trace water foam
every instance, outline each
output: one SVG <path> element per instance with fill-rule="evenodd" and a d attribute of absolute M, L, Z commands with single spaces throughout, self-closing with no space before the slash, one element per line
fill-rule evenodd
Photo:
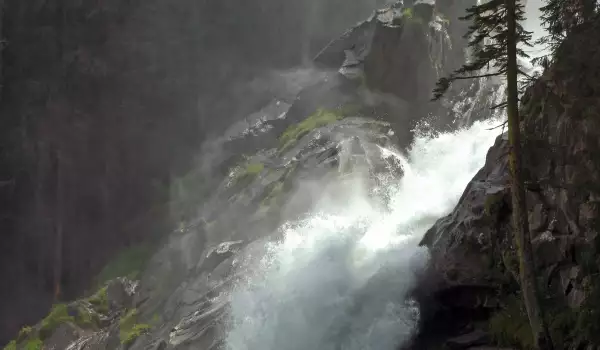
<path fill-rule="evenodd" d="M 384 150 L 404 163 L 404 176 L 380 185 L 376 192 L 362 185 L 366 173 L 354 173 L 352 179 L 338 185 L 345 191 L 342 203 L 324 199 L 316 205 L 313 214 L 300 221 L 287 223 L 281 229 L 284 233 L 282 241 L 269 244 L 268 252 L 231 293 L 231 322 L 226 341 L 228 350 L 366 350 L 393 350 L 412 334 L 418 321 L 418 308 L 406 298 L 415 282 L 415 271 L 426 264 L 427 252 L 417 246 L 417 242 L 436 219 L 452 210 L 467 183 L 483 164 L 488 150 L 499 130 L 490 130 L 498 121 L 476 122 L 472 127 L 452 133 L 418 136 L 406 157 L 392 150 Z M 373 193 L 385 193 L 391 200 L 386 210 L 373 199 Z"/>

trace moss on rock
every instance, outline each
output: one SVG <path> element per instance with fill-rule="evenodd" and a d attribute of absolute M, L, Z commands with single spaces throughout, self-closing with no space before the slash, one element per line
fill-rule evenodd
<path fill-rule="evenodd" d="M 70 322 L 75 324 L 75 318 L 69 314 L 67 304 L 57 304 L 52 307 L 50 312 L 47 317 L 42 320 L 40 327 L 39 334 L 41 339 L 45 339 L 51 335 L 57 327 L 58 328 L 61 324 Z"/>
<path fill-rule="evenodd" d="M 106 313 L 109 311 L 108 296 L 108 286 L 103 286 L 105 287 L 100 288 L 97 292 L 88 298 L 87 300 L 94 308 L 98 312 L 102 313 Z"/>
<path fill-rule="evenodd" d="M 283 132 L 279 138 L 280 144 L 279 148 L 280 154 L 290 148 L 301 138 L 306 135 L 311 131 L 317 128 L 322 127 L 343 119 L 347 112 L 343 109 L 331 110 L 319 109 L 314 113 L 299 123 L 289 127 Z"/>
<path fill-rule="evenodd" d="M 26 342 L 23 347 L 24 350 L 41 350 L 43 347 L 43 343 L 41 339 L 37 338 L 33 339 L 31 339 Z"/>
<path fill-rule="evenodd" d="M 489 322 L 489 331 L 492 338 L 499 346 L 516 346 L 520 349 L 533 349 L 534 343 L 525 308 L 520 298 L 512 296 L 507 299 L 503 309 L 492 316 Z"/>
<path fill-rule="evenodd" d="M 28 338 L 32 333 L 33 332 L 33 328 L 29 326 L 24 326 L 19 332 L 19 333 L 16 340 L 17 342 L 21 342 Z"/>
<path fill-rule="evenodd" d="M 534 343 L 525 306 L 521 298 L 515 295 L 511 295 L 505 299 L 504 308 L 493 315 L 489 321 L 489 331 L 495 343 L 500 346 L 510 346 L 525 350 L 530 350 L 534 349 Z M 571 348 L 567 345 L 576 343 L 576 339 L 589 339 L 589 334 L 582 334 L 586 327 L 588 321 L 581 321 L 581 314 L 579 310 L 573 310 L 565 306 L 560 306 L 560 303 L 555 300 L 551 303 L 547 300 L 546 311 L 546 317 L 550 334 L 554 344 L 559 344 L 564 348 Z M 592 323 L 597 324 L 597 316 Z"/>
<path fill-rule="evenodd" d="M 120 340 L 123 345 L 128 346 L 132 344 L 138 337 L 147 332 L 151 329 L 150 325 L 141 323 L 137 323 L 138 312 L 137 309 L 132 309 L 125 314 L 119 321 L 120 336 Z"/>
<path fill-rule="evenodd" d="M 12 340 L 5 346 L 3 350 L 17 350 L 17 344 L 15 340 Z"/>

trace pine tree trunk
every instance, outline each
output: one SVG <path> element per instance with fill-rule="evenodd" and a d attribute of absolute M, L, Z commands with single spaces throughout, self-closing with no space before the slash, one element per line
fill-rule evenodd
<path fill-rule="evenodd" d="M 523 298 L 526 308 L 536 348 L 545 350 L 553 348 L 546 323 L 544 319 L 536 282 L 534 259 L 529 230 L 528 215 L 522 169 L 520 133 L 520 120 L 518 106 L 518 92 L 517 77 L 518 73 L 517 58 L 516 9 L 516 0 L 505 0 L 507 13 L 507 103 L 508 127 L 510 150 L 509 158 L 511 175 L 512 208 L 513 230 L 518 252 L 520 271 L 520 284 Z"/>

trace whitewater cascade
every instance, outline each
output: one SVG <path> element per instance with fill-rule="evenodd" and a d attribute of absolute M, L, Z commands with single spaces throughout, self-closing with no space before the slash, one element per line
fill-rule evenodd
<path fill-rule="evenodd" d="M 331 189 L 324 184 L 322 194 L 310 214 L 300 220 L 288 222 L 281 227 L 282 240 L 268 244 L 267 253 L 248 267 L 243 280 L 235 285 L 230 295 L 230 321 L 226 342 L 228 350 L 295 350 L 316 349 L 323 350 L 394 349 L 411 335 L 418 321 L 418 308 L 406 298 L 415 282 L 415 274 L 427 261 L 427 252 L 416 245 L 435 220 L 451 211 L 468 182 L 484 163 L 486 154 L 499 132 L 497 120 L 488 120 L 454 132 L 441 134 L 418 133 L 406 157 L 391 149 L 383 149 L 381 154 L 395 159 L 402 167 L 403 177 L 381 176 L 373 186 L 367 164 L 342 177 Z M 342 152 L 344 157 L 351 156 L 351 152 Z"/>

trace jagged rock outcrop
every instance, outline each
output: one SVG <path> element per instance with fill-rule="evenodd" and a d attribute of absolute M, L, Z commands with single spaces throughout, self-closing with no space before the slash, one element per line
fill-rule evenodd
<path fill-rule="evenodd" d="M 397 2 L 384 9 L 376 11 L 371 17 L 355 26 L 333 41 L 315 57 L 316 66 L 331 69 L 338 69 L 342 75 L 363 85 L 376 92 L 378 97 L 386 99 L 386 104 L 377 111 L 380 115 L 394 115 L 397 132 L 412 128 L 418 120 L 425 120 L 437 130 L 447 130 L 458 124 L 462 126 L 490 116 L 489 108 L 502 101 L 503 90 L 499 90 L 500 83 L 494 79 L 483 79 L 471 81 L 459 81 L 454 84 L 444 98 L 436 102 L 430 101 L 436 81 L 464 64 L 467 42 L 464 36 L 468 23 L 458 19 L 465 14 L 466 7 L 474 5 L 475 1 L 465 0 L 460 1 L 439 1 Z"/>
<path fill-rule="evenodd" d="M 7 345 L 5 349 L 9 350 L 26 349 L 24 350 L 61 349 L 77 350 L 88 349 L 125 349 L 150 328 L 149 324 L 137 323 L 138 310 L 133 307 L 133 300 L 138 290 L 139 281 L 135 281 L 124 278 L 117 278 L 109 282 L 88 298 L 77 300 L 67 304 L 55 304 L 50 313 L 39 323 L 31 327 L 23 327 L 16 339 Z"/>
<path fill-rule="evenodd" d="M 48 311 L 56 290 L 54 265 L 57 227 L 62 231 L 61 293 L 67 299 L 79 296 L 107 261 L 120 250 L 148 239 L 151 231 L 163 233 L 172 224 L 166 205 L 171 178 L 187 172 L 201 142 L 270 100 L 269 83 L 256 78 L 275 69 L 288 69 L 303 63 L 334 36 L 371 12 L 382 0 L 361 0 L 350 3 L 344 0 L 178 1 L 165 0 L 41 1 L 1 0 L 0 5 L 0 112 L 2 119 L 0 130 L 0 233 L 0 280 L 11 288 L 0 288 L 0 343 L 4 343 L 25 323 L 32 323 Z"/>
<path fill-rule="evenodd" d="M 412 125 L 423 116 L 409 111 L 419 108 L 442 69 L 443 49 L 448 43 L 443 30 L 445 21 L 437 16 L 431 21 L 414 19 L 397 4 L 378 13 L 351 33 L 352 39 L 327 47 L 316 60 L 329 62 L 335 72 L 318 73 L 314 82 L 303 84 L 299 91 L 279 91 L 275 99 L 249 118 L 256 122 L 242 135 L 233 131 L 214 150 L 215 163 L 203 158 L 209 168 L 219 166 L 228 177 L 212 179 L 213 173 L 198 173 L 182 180 L 182 193 L 193 198 L 183 198 L 182 206 L 191 211 L 181 215 L 181 228 L 171 235 L 149 264 L 133 297 L 121 293 L 118 288 L 111 293 L 122 318 L 135 309 L 134 337 L 130 349 L 216 349 L 222 340 L 222 322 L 227 310 L 227 301 L 222 292 L 234 282 L 247 255 L 259 255 L 264 244 L 261 240 L 274 231 L 284 210 L 287 217 L 294 217 L 306 210 L 314 200 L 314 192 L 322 193 L 323 189 L 306 188 L 299 192 L 293 185 L 307 175 L 337 182 L 328 177 L 332 166 L 344 170 L 366 165 L 376 181 L 379 172 L 401 174 L 401 167 L 391 159 L 369 155 L 381 151 L 376 145 L 407 145 L 410 141 Z M 69 339 L 71 350 L 116 349 L 123 342 L 129 344 L 127 333 L 120 339 L 120 323 L 112 318 L 92 332 L 72 332 L 68 325 L 61 327 L 59 339 Z M 417 95 L 411 89 L 395 90 L 394 83 L 411 78 L 399 85 L 418 84 Z M 421 4 L 412 9 L 421 16 L 432 9 L 430 4 Z M 424 83 L 418 75 L 402 76 L 420 70 L 428 77 Z M 410 36 L 417 36 L 418 48 L 412 47 Z M 389 123 L 359 117 L 380 117 Z M 297 193 L 291 198 L 284 198 L 283 193 Z M 360 45 L 346 46 L 356 40 L 360 41 Z M 351 140 L 340 144 L 341 137 Z M 455 343 L 464 343 L 465 339 L 457 339 Z M 453 120 L 442 118 L 449 125 Z M 366 162 L 367 158 L 382 160 Z M 181 199 L 174 194 L 174 201 Z M 393 50 L 387 51 L 388 43 Z M 235 155 L 246 154 L 246 158 Z"/>
<path fill-rule="evenodd" d="M 537 273 L 549 315 L 551 331 L 558 346 L 565 349 L 574 349 L 584 345 L 598 347 L 597 322 L 589 318 L 598 311 L 600 251 L 599 228 L 600 220 L 600 142 L 600 20 L 577 28 L 558 50 L 555 63 L 525 92 L 521 102 L 524 167 L 526 177 L 531 236 L 535 253 Z M 477 313 L 484 322 L 494 312 L 489 328 L 499 341 L 526 348 L 529 339 L 526 331 L 513 329 L 513 335 L 506 331 L 523 320 L 523 315 L 513 301 L 518 299 L 518 267 L 510 226 L 510 192 L 507 161 L 508 145 L 504 136 L 500 136 L 489 152 L 484 166 L 469 184 L 454 211 L 440 220 L 425 236 L 422 242 L 430 248 L 432 255 L 430 276 L 425 284 L 440 307 L 446 310 L 468 310 L 470 319 L 464 323 L 473 326 Z M 503 313 L 514 318 L 502 324 Z M 449 298 L 459 290 L 463 298 Z M 466 331 L 454 329 L 459 334 Z"/>

